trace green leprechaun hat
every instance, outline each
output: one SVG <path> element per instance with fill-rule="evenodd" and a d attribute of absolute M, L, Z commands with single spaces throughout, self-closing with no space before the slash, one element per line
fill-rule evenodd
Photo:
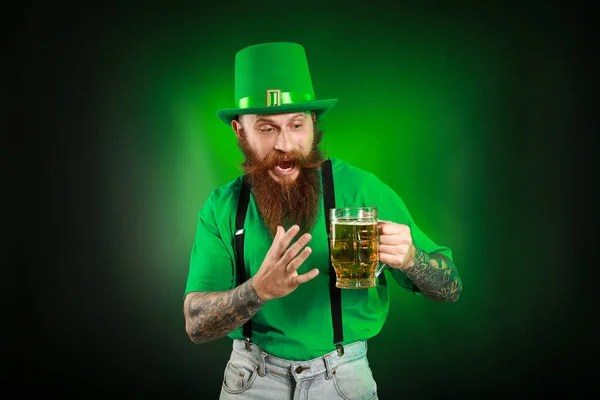
<path fill-rule="evenodd" d="M 253 45 L 240 50 L 235 56 L 235 108 L 218 110 L 217 115 L 224 123 L 231 125 L 231 121 L 241 114 L 270 114 L 309 111 L 315 111 L 319 117 L 330 109 L 337 103 L 338 99 L 316 99 L 314 92 L 306 55 L 304 48 L 300 44 L 287 42 L 274 42 Z"/>

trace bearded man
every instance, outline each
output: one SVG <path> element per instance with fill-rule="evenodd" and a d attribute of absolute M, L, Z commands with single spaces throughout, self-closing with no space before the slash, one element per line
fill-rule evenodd
<path fill-rule="evenodd" d="M 226 364 L 220 399 L 377 399 L 377 386 L 367 359 L 367 341 L 381 331 L 389 310 L 389 277 L 405 289 L 436 301 L 456 302 L 463 287 L 449 248 L 435 243 L 416 225 L 401 198 L 389 187 L 372 174 L 336 158 L 326 158 L 318 148 L 323 135 L 318 126 L 319 119 L 336 103 L 337 99 L 316 100 L 304 48 L 298 43 L 277 42 L 253 45 L 239 51 L 235 60 L 235 108 L 219 110 L 216 115 L 235 132 L 244 157 L 243 175 L 213 191 L 200 210 L 184 296 L 184 312 L 187 334 L 194 343 L 203 343 L 225 336 L 232 338 L 232 353 Z M 330 261 L 329 214 L 330 208 L 376 205 L 379 213 L 378 259 L 386 266 L 373 287 L 342 290 L 336 286 L 336 275 Z"/>

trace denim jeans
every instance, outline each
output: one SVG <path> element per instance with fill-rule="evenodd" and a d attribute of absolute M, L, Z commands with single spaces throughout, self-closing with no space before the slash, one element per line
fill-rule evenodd
<path fill-rule="evenodd" d="M 280 400 L 347 399 L 357 400 L 377 399 L 377 386 L 367 359 L 367 341 L 356 342 L 344 346 L 344 354 L 339 357 L 337 350 L 315 359 L 304 361 L 294 361 L 275 357 L 263 351 L 254 344 L 250 344 L 250 352 L 246 349 L 244 340 L 235 339 L 233 343 L 233 349 L 225 370 L 220 399 L 275 399 Z"/>

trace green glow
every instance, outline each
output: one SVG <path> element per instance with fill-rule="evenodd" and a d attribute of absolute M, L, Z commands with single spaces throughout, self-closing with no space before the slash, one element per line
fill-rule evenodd
<path fill-rule="evenodd" d="M 470 299 L 481 289 L 469 285 L 469 272 L 473 268 L 471 244 L 473 239 L 472 227 L 464 225 L 465 218 L 475 217 L 484 194 L 477 182 L 482 179 L 480 161 L 481 141 L 473 140 L 481 126 L 472 110 L 481 102 L 477 70 L 459 59 L 450 62 L 442 50 L 416 42 L 399 56 L 390 53 L 377 59 L 367 56 L 355 59 L 351 65 L 343 62 L 351 48 L 342 46 L 328 52 L 328 58 L 317 59 L 314 55 L 320 49 L 318 44 L 308 42 L 307 47 L 316 94 L 319 98 L 336 97 L 341 101 L 321 120 L 325 135 L 323 147 L 327 152 L 371 171 L 401 194 L 418 224 L 439 242 L 451 246 L 461 272 L 465 277 L 465 296 L 457 305 L 434 304 L 393 287 L 390 317 L 381 336 L 373 340 L 374 345 L 392 342 L 400 335 L 403 342 L 419 341 L 426 346 L 418 352 L 433 355 L 440 349 L 428 342 L 438 343 L 438 329 L 446 323 L 456 334 L 474 335 L 461 323 L 468 315 L 469 308 L 476 307 Z M 180 301 L 197 211 L 212 189 L 237 176 L 242 159 L 233 131 L 215 116 L 216 109 L 233 106 L 233 47 L 211 53 L 209 58 L 227 64 L 227 68 L 214 68 L 198 59 L 193 74 L 202 77 L 197 80 L 186 77 L 162 81 L 154 79 L 150 81 L 164 97 L 160 104 L 170 107 L 168 115 L 172 128 L 160 141 L 165 150 L 157 152 L 162 179 L 150 189 L 148 211 L 160 218 L 159 233 L 149 238 L 148 256 L 166 295 L 175 303 Z M 484 350 L 485 340 L 471 342 L 473 352 L 478 346 Z M 466 209 L 461 206 L 466 194 L 474 208 Z M 495 301 L 488 297 L 478 297 L 477 304 Z M 333 70 L 332 61 L 337 59 L 342 68 Z M 383 358 L 377 360 L 381 366 L 393 361 Z M 185 84 L 190 81 L 199 83 L 191 88 Z M 326 81 L 319 74 L 332 74 Z"/>
<path fill-rule="evenodd" d="M 193 18 L 154 26 L 123 43 L 110 64 L 123 102 L 114 103 L 115 91 L 106 89 L 104 101 L 119 147 L 102 157 L 110 176 L 107 209 L 106 236 L 110 238 L 115 260 L 123 260 L 124 267 L 110 267 L 123 302 L 132 307 L 132 324 L 144 322 L 153 330 L 142 334 L 144 343 L 168 347 L 159 363 L 173 368 L 173 375 L 201 383 L 207 393 L 217 394 L 230 347 L 226 339 L 199 346 L 188 346 L 181 309 L 190 251 L 199 208 L 212 190 L 238 176 L 242 159 L 233 131 L 216 117 L 216 110 L 234 106 L 234 52 L 250 44 L 272 40 L 301 41 L 307 52 L 317 99 L 338 98 L 338 104 L 320 122 L 325 133 L 323 148 L 329 154 L 371 171 L 400 194 L 420 227 L 439 243 L 451 247 L 464 284 L 464 294 L 457 304 L 436 304 L 392 286 L 390 315 L 382 333 L 370 343 L 371 363 L 383 393 L 393 393 L 401 370 L 403 393 L 416 393 L 430 375 L 466 388 L 472 380 L 485 379 L 491 370 L 479 366 L 485 357 L 497 357 L 499 366 L 509 362 L 519 351 L 537 343 L 534 335 L 555 318 L 549 313 L 538 313 L 539 306 L 559 303 L 550 293 L 561 287 L 563 277 L 546 283 L 544 296 L 534 296 L 529 285 L 539 272 L 534 268 L 516 267 L 509 263 L 535 264 L 534 254 L 525 254 L 529 244 L 517 241 L 512 235 L 526 236 L 518 221 L 531 218 L 525 205 L 509 196 L 514 184 L 506 177 L 508 173 L 518 176 L 519 164 L 513 164 L 514 133 L 510 131 L 518 117 L 511 104 L 517 55 L 509 53 L 509 38 L 487 36 L 482 22 L 466 18 L 441 20 L 432 30 L 406 16 L 402 21 L 362 21 L 359 30 L 354 23 L 336 22 L 311 11 L 301 14 L 323 29 L 306 28 L 304 23 L 278 25 L 276 34 L 265 29 L 273 20 L 280 21 L 280 12 L 264 12 L 247 22 L 238 8 L 229 24 L 196 22 Z M 505 371 L 507 379 L 522 374 L 520 367 Z M 507 351 L 502 345 L 520 341 Z M 131 104 L 131 110 L 122 110 L 123 103 Z M 125 226 L 125 216 L 136 223 Z M 389 355 L 403 353 L 401 360 Z"/>

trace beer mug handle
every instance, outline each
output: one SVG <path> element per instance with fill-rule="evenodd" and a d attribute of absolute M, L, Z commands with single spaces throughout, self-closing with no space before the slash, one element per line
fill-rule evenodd
<path fill-rule="evenodd" d="M 375 277 L 377 278 L 383 271 L 387 265 L 388 264 L 386 264 L 379 262 L 379 263 L 375 272 Z M 377 229 L 377 239 L 379 242 L 379 229 Z M 379 222 L 378 220 L 377 222 Z"/>
<path fill-rule="evenodd" d="M 387 265 L 388 264 L 386 264 L 379 262 L 379 264 L 375 272 L 375 277 L 377 278 L 383 271 Z"/>

